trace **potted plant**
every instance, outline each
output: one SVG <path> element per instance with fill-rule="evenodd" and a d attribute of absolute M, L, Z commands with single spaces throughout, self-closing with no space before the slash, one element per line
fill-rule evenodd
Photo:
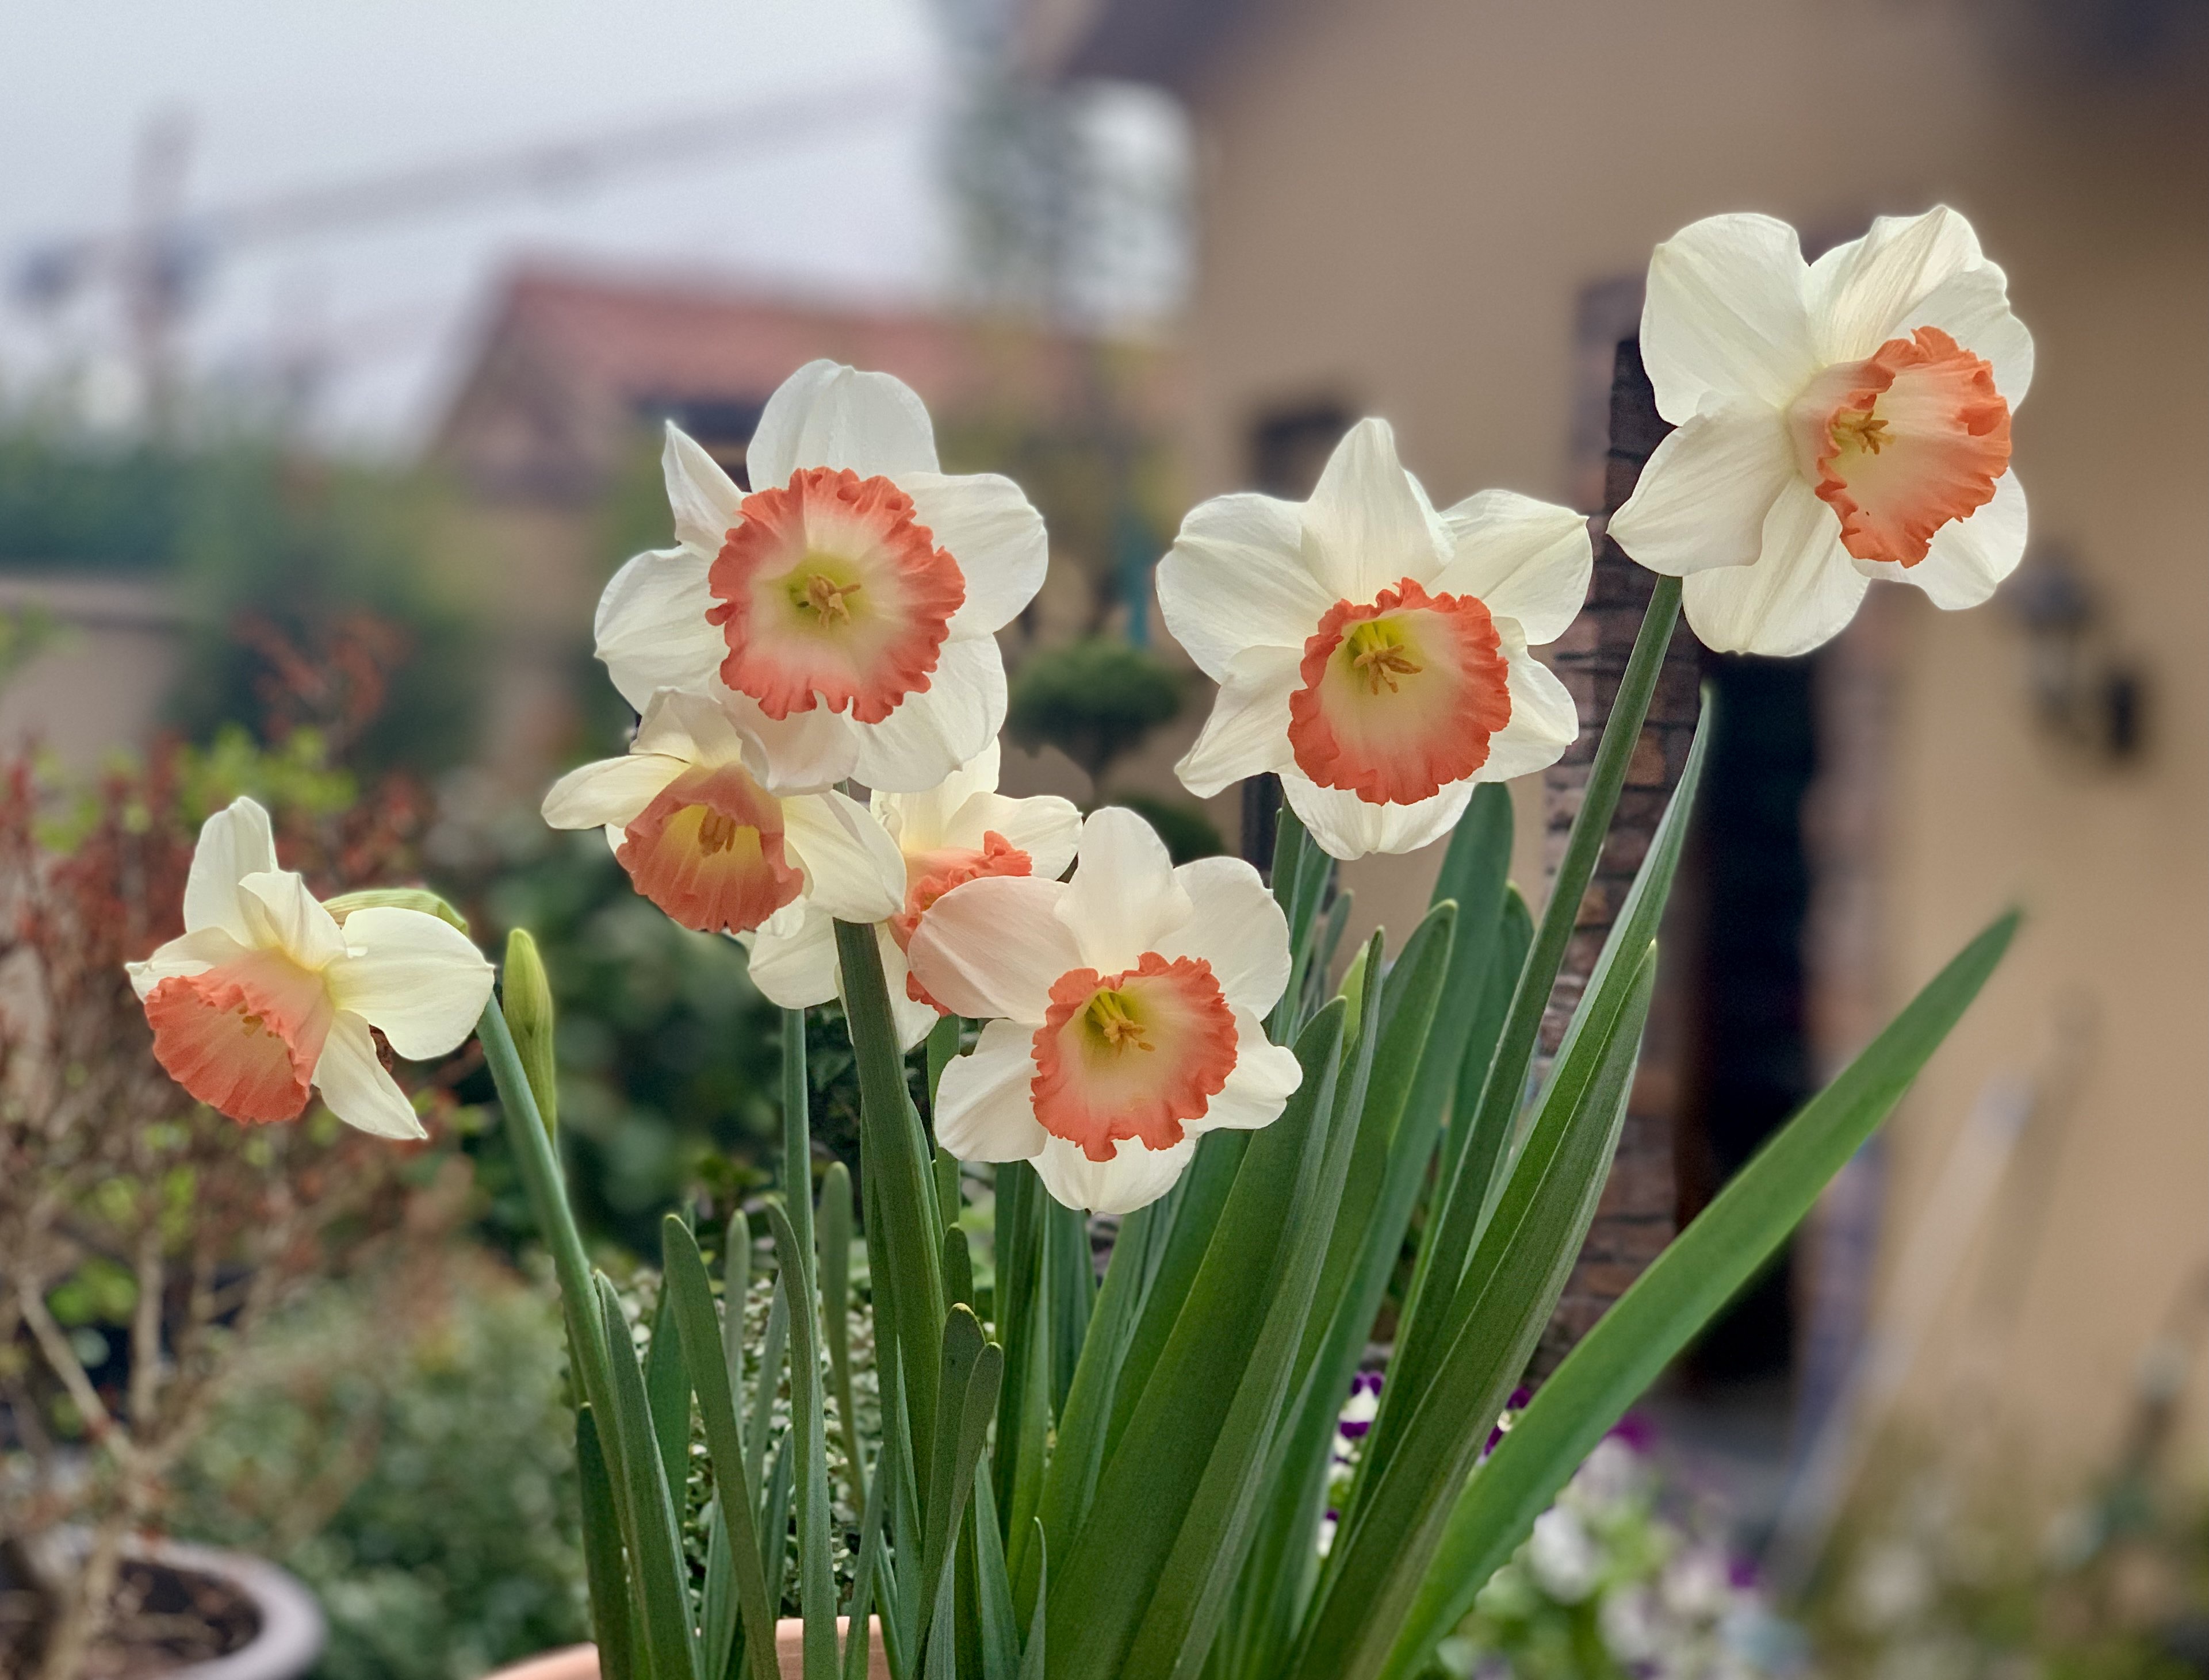
<path fill-rule="evenodd" d="M 1199 797 L 1250 775 L 1278 775 L 1287 801 L 1269 873 L 1224 857 L 1177 867 L 1140 817 L 996 791 L 1004 680 L 992 636 L 1036 591 L 1046 560 L 1041 522 L 1008 480 L 940 473 L 926 411 L 896 380 L 820 362 L 799 369 L 767 404 L 749 450 L 749 494 L 671 428 L 665 462 L 677 544 L 629 561 L 599 608 L 599 655 L 641 720 L 629 753 L 566 777 L 545 801 L 556 826 L 605 829 L 638 890 L 682 924 L 743 940 L 760 988 L 785 1006 L 783 1196 L 765 1205 L 775 1307 L 748 1335 L 749 1233 L 721 1242 L 669 1215 L 657 1305 L 641 1324 L 584 1254 L 559 1167 L 550 993 L 527 933 L 516 933 L 479 1035 L 567 1314 L 597 1671 L 617 1680 L 858 1675 L 1055 1680 L 1224 1674 L 1283 1680 L 1415 1676 L 1630 1401 L 1771 1252 L 1901 1095 L 2001 957 L 2013 916 L 1970 943 L 1652 1265 L 1487 1449 L 1591 1220 L 1616 1145 L 1655 978 L 1655 939 L 1704 765 L 1697 743 L 1553 1059 L 1537 1068 L 1538 1032 L 1681 610 L 1712 646 L 1798 654 L 1839 631 L 1871 576 L 1917 583 L 1944 607 L 1983 599 L 2023 543 L 2007 434 L 2031 349 L 1962 219 L 1940 210 L 1875 228 L 1808 268 L 1789 229 L 1755 216 L 1698 223 L 1657 252 L 1641 343 L 1664 413 L 1676 423 L 1610 533 L 1658 576 L 1543 915 L 1530 926 L 1505 879 L 1512 825 L 1501 782 L 1556 761 L 1579 729 L 1573 700 L 1527 651 L 1562 633 L 1586 591 L 1590 538 L 1574 513 L 1496 491 L 1436 511 L 1377 420 L 1351 429 L 1305 504 L 1230 495 L 1193 511 L 1158 574 L 1166 623 L 1222 692 L 1179 775 Z M 1336 860 L 1448 840 L 1433 906 L 1400 945 L 1377 933 L 1336 980 L 1329 883 Z M 803 1011 L 840 998 L 861 1089 L 860 1173 L 812 1179 Z M 1421 1201 L 1417 1258 L 1387 1374 L 1347 1487 L 1331 1488 L 1336 1421 Z M 449 1040 L 477 973 L 456 945 L 410 926 L 414 995 L 372 994 L 417 1042 Z M 844 1339 L 858 1212 L 882 1420 L 872 1443 L 857 1429 Z M 771 1443 L 740 1404 L 787 1360 L 788 1427 Z M 233 1033 L 182 1077 L 208 1100 L 250 1047 Z M 983 1173 L 994 1201 L 986 1289 L 962 1213 Z M 832 1523 L 831 1429 L 861 1518 L 843 1534 Z M 684 1539 L 693 1479 L 707 1491 L 701 1546 Z M 1090 1214 L 1119 1221 L 1099 1282 Z M 211 824 L 212 872 L 238 847 Z"/>

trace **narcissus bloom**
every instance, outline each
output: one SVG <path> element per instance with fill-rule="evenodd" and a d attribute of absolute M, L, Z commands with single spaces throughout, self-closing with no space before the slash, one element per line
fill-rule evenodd
<path fill-rule="evenodd" d="M 851 740 L 856 777 L 870 788 L 919 792 L 936 784 L 994 738 L 1006 713 L 1006 681 L 994 633 L 1026 606 L 1044 579 L 1048 550 L 1041 518 L 1007 477 L 940 472 L 930 417 L 916 395 L 895 378 L 819 360 L 798 369 L 767 401 L 746 455 L 754 492 L 746 495 L 698 444 L 671 425 L 663 460 L 679 546 L 636 555 L 609 583 L 596 615 L 597 650 L 619 689 L 640 712 L 660 687 L 703 691 L 716 678 L 779 721 L 819 711 Z"/>
<path fill-rule="evenodd" d="M 742 933 L 773 925 L 794 931 L 802 918 L 801 898 L 847 920 L 871 921 L 893 913 L 900 899 L 903 872 L 896 846 L 864 807 L 828 785 L 849 767 L 849 738 L 823 713 L 773 720 L 745 696 L 662 690 L 649 699 L 627 757 L 585 765 L 557 783 L 544 801 L 543 816 L 555 828 L 603 827 L 636 889 L 681 925 L 700 932 Z"/>
<path fill-rule="evenodd" d="M 1285 917 L 1251 866 L 1220 856 L 1173 867 L 1163 843 L 1139 816 L 1107 807 L 1084 823 L 1074 875 L 1064 884 L 1034 875 L 978 879 L 947 895 L 923 917 L 908 952 L 913 974 L 937 1000 L 963 1016 L 990 1017 L 974 1051 L 944 1069 L 936 1111 L 937 1143 L 965 1161 L 1032 1160 L 1046 1189 L 1066 1206 L 1121 1214 L 1163 1195 L 1187 1165 L 1202 1131 L 1270 1125 L 1302 1080 L 1294 1054 L 1267 1041 L 1260 1019 L 1285 989 L 1291 962 Z"/>
<path fill-rule="evenodd" d="M 944 1013 L 910 973 L 906 951 L 926 914 L 953 889 L 989 876 L 1032 876 L 1056 881 L 1073 860 L 1081 826 L 1080 812 L 1069 801 L 1056 796 L 1009 797 L 997 794 L 1000 749 L 993 741 L 981 755 L 927 794 L 873 794 L 871 810 L 903 855 L 904 900 L 898 910 L 876 925 L 891 1004 L 904 1045 L 917 1044 Z M 746 940 L 751 949 L 751 976 L 766 997 L 788 1009 L 826 1003 L 840 991 L 832 912 L 809 902 L 801 923 L 791 932 L 767 931 Z"/>
<path fill-rule="evenodd" d="M 1338 858 L 1411 850 L 1436 840 L 1457 821 L 1478 783 L 1522 776 L 1556 762 L 1578 732 L 1576 708 L 1561 682 L 1527 651 L 1561 635 L 1586 595 L 1592 552 L 1583 518 L 1569 510 L 1505 491 L 1484 491 L 1440 513 L 1399 459 L 1387 423 L 1370 418 L 1353 428 L 1334 451 L 1309 501 L 1299 505 L 1255 494 L 1222 495 L 1194 509 L 1159 569 L 1159 597 L 1169 629 L 1221 691 L 1201 736 L 1177 768 L 1190 791 L 1208 797 L 1237 779 L 1269 771 L 1280 774 L 1288 801 L 1320 844 Z"/>
<path fill-rule="evenodd" d="M 1868 234 L 1806 264 L 1793 228 L 1762 215 L 1723 215 L 1696 223 L 1658 248 L 1650 267 L 1640 345 L 1660 413 L 1677 427 L 1655 450 L 1632 497 L 1610 519 L 1610 534 L 1642 566 L 1683 579 L 1683 609 L 1698 636 L 1712 649 L 1771 655 L 1802 654 L 1827 640 L 1849 623 L 1872 579 L 1913 583 L 1944 609 L 1982 603 L 2019 562 L 2026 537 L 2026 500 L 2010 465 L 2010 416 L 2031 380 L 2033 342 L 2008 308 L 2003 270 L 1984 259 L 1969 223 L 1945 206 L 1913 219 L 1880 218 Z"/>
<path fill-rule="evenodd" d="M 204 824 L 189 873 L 183 907 L 186 933 L 127 969 L 153 1030 L 156 1059 L 193 1097 L 244 1123 L 297 1119 L 314 1088 L 339 1119 L 375 1136 L 412 1139 L 425 1136 L 411 1103 L 382 1065 L 370 1029 L 380 1029 L 394 1053 L 413 1060 L 439 1057 L 463 1042 L 480 1017 L 492 989 L 493 969 L 461 932 L 432 914 L 385 905 L 352 909 L 341 922 L 310 894 L 299 874 L 279 869 L 268 816 L 256 802 L 243 797 Z"/>

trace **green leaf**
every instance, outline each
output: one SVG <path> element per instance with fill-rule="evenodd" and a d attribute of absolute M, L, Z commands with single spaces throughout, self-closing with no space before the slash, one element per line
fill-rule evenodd
<path fill-rule="evenodd" d="M 634 1537 L 631 1551 L 644 1609 L 647 1670 L 656 1680 L 697 1680 L 695 1627 L 671 1497 L 654 1442 L 642 1375 L 630 1349 L 628 1327 L 612 1284 L 602 1274 L 596 1276 L 601 1318 L 611 1357 L 613 1434 L 621 1441 L 622 1476 L 617 1484 L 617 1495 L 629 1507 L 628 1533 Z"/>
<path fill-rule="evenodd" d="M 1478 1194 L 1465 1176 L 1470 1149 L 1430 1227 L 1418 1279 L 1399 1330 L 1388 1384 L 1369 1436 L 1351 1515 L 1366 1485 L 1386 1472 L 1405 1426 L 1407 1407 L 1430 1394 L 1436 1362 L 1453 1346 L 1471 1307 L 1487 1285 L 1480 1266 L 1491 1252 L 1485 1240 L 1488 1207 L 1508 1191 L 1508 1185 L 1486 1197 Z M 1611 981 L 1621 963 L 1630 973 L 1656 936 L 1684 845 L 1711 737 L 1708 692 L 1681 777 L 1583 991 L 1550 1071 L 1550 1085 L 1536 1101 L 1537 1129 L 1550 1109 L 1556 1083 L 1568 1075 L 1585 1082 L 1592 1065 L 1574 1053 L 1584 1033 L 1607 1036 L 1628 988 Z M 1472 1122 L 1477 1133 L 1490 1123 L 1500 1067 L 1513 1051 L 1508 1023 Z M 1514 995 L 1514 1018 L 1526 996 L 1531 966 L 1544 959 L 1538 939 Z M 1516 1100 L 1502 1111 L 1508 1137 Z M 1511 1079 L 1514 1089 L 1524 1080 L 1524 1058 Z"/>
<path fill-rule="evenodd" d="M 1435 1143 L 1434 1114 L 1418 1111 L 1415 1071 L 1429 1065 L 1422 1053 L 1447 991 L 1445 975 L 1457 971 L 1459 907 L 1445 897 L 1428 913 L 1381 986 L 1374 1066 L 1356 1126 L 1355 1149 L 1306 1333 L 1298 1369 L 1309 1373 L 1276 1445 L 1269 1503 L 1246 1573 L 1246 1599 L 1239 1634 L 1245 1667 L 1268 1672 L 1292 1639 L 1315 1568 L 1316 1527 L 1325 1507 L 1336 1421 L 1401 1250 L 1411 1210 Z M 1437 892 L 1451 882 L 1447 864 Z"/>
<path fill-rule="evenodd" d="M 1654 945 L 1598 999 L 1601 1026 L 1560 1059 L 1558 1077 L 1474 1262 L 1474 1295 L 1426 1393 L 1415 1397 L 1397 1452 L 1364 1489 L 1339 1528 L 1306 1641 L 1292 1673 L 1300 1680 L 1356 1680 L 1375 1671 L 1438 1538 L 1448 1511 L 1551 1312 L 1592 1217 L 1623 1119 L 1655 971 Z"/>
<path fill-rule="evenodd" d="M 940 1263 L 943 1227 L 931 1172 L 931 1154 L 906 1090 L 902 1049 L 888 999 L 876 932 L 871 926 L 839 922 L 835 931 L 849 1029 L 861 1089 L 862 1170 L 872 1211 L 881 1218 L 882 1262 L 870 1269 L 877 1294 L 877 1341 L 885 1318 L 880 1309 L 885 1283 L 891 1281 L 889 1328 L 906 1385 L 906 1401 L 916 1440 L 932 1441 L 937 1433 L 938 1348 L 947 1306 Z"/>
<path fill-rule="evenodd" d="M 1018 1680 L 1044 1680 L 1046 1667 L 1047 1575 L 1046 1542 L 1039 1521 L 1032 1537 L 1033 1552 L 1038 1560 L 1038 1581 L 1036 1601 L 1030 1623 L 1029 1635 L 1023 1653 Z"/>
<path fill-rule="evenodd" d="M 953 1226 L 944 1232 L 942 1267 L 947 1301 L 974 1310 L 974 1287 L 970 1243 L 966 1230 Z"/>
<path fill-rule="evenodd" d="M 672 1311 L 684 1368 L 697 1403 L 713 1475 L 719 1522 L 725 1527 L 729 1540 L 728 1558 L 755 1680 L 779 1680 L 774 1664 L 774 1626 L 780 1583 L 779 1569 L 771 1589 L 762 1563 L 762 1545 L 756 1524 L 755 1487 L 738 1424 L 733 1386 L 713 1306 L 708 1275 L 691 1230 L 678 1216 L 671 1214 L 663 1220 L 663 1263 L 666 1306 Z M 741 1324 L 743 1297 L 740 1293 L 726 1300 L 727 1317 Z M 707 1673 L 718 1676 L 723 1669 L 709 1659 Z"/>
<path fill-rule="evenodd" d="M 1036 1367 L 1035 1346 L 1048 1327 L 1036 1306 L 1041 1226 L 1036 1200 L 1043 1192 L 1031 1167 L 1025 1161 L 1000 1163 L 994 1168 L 994 1246 L 993 1333 L 1005 1350 L 1006 1366 L 994 1452 L 993 1472 L 1000 1507 L 1009 1509 L 1019 1503 L 1014 1490 L 1024 1463 L 1040 1471 L 1043 1441 L 1028 1434 L 1032 1420 L 1039 1414 L 1031 1396 L 1031 1371 Z M 1038 1385 L 1047 1390 L 1050 1374 L 1046 1358 Z M 1045 1430 L 1049 1425 L 1047 1398 L 1041 1412 Z M 1017 1566 L 1018 1544 L 1012 1548 Z"/>
<path fill-rule="evenodd" d="M 654 1315 L 646 1359 L 644 1379 L 653 1435 L 671 1493 L 678 1497 L 687 1481 L 690 1430 L 689 1386 L 666 1294 L 664 1290 Z"/>
<path fill-rule="evenodd" d="M 923 1513 L 925 1526 L 921 1574 L 924 1605 L 937 1601 L 941 1585 L 950 1578 L 953 1549 L 996 1407 L 1003 1365 L 1002 1347 L 986 1341 L 972 1309 L 958 1305 L 948 1312 L 942 1334 L 939 1392 L 942 1401 L 940 1426 L 933 1446 L 927 1496 Z M 932 1641 L 930 1662 L 935 1661 Z"/>
<path fill-rule="evenodd" d="M 759 1488 L 770 1444 L 773 1428 L 773 1410 L 790 1332 L 787 1298 L 779 1290 L 770 1301 L 759 1365 L 756 1371 L 746 1437 L 746 1472 L 750 1486 Z"/>
<path fill-rule="evenodd" d="M 1309 1144 L 1325 1135 L 1339 1070 L 1345 1011 L 1339 999 L 1316 1016 L 1296 1045 L 1303 1079 L 1279 1119 L 1253 1135 L 1194 1282 L 1121 1439 L 1108 1455 L 1090 1510 L 1066 1551 L 1052 1605 L 1053 1680 L 1099 1680 L 1117 1674 L 1171 1551 L 1237 1391 L 1219 1375 L 1243 1371 L 1266 1320 Z"/>
<path fill-rule="evenodd" d="M 1053 1413 L 1062 1412 L 1068 1397 L 1092 1311 L 1096 1291 L 1095 1273 L 1086 1215 L 1045 1196 L 1042 1203 L 1044 1233 L 1041 1286 L 1050 1317 L 1050 1337 L 1051 1383 L 1050 1398 Z"/>
<path fill-rule="evenodd" d="M 853 1233 L 853 1203 L 848 1168 L 839 1160 L 831 1163 L 823 1174 L 816 1228 L 822 1329 L 828 1355 L 840 1435 L 852 1485 L 852 1509 L 864 1509 L 868 1503 L 867 1476 L 855 1409 L 850 1348 L 850 1259 Z"/>
<path fill-rule="evenodd" d="M 870 1636 L 868 1623 L 888 1561 L 883 1536 L 888 1487 L 892 1479 L 888 1455 L 892 1447 L 885 1442 L 863 1514 L 844 1659 L 844 1680 L 865 1680 Z"/>
<path fill-rule="evenodd" d="M 791 1328 L 792 1434 L 795 1445 L 794 1483 L 798 1511 L 801 1609 L 804 1621 L 804 1680 L 837 1680 L 836 1600 L 822 1401 L 820 1381 L 821 1353 L 816 1340 L 818 1306 L 812 1296 L 809 1251 L 780 1200 L 769 1197 L 765 1207 L 777 1255 Z"/>
<path fill-rule="evenodd" d="M 1604 729 L 1535 940 L 1523 967 L 1471 1124 L 1472 1135 L 1507 1138 L 1519 1111 L 1544 1016 L 1614 813 L 1677 619 L 1682 591 L 1678 579 L 1658 577 Z M 1422 1321 L 1455 1299 L 1483 1213 L 1483 1197 L 1467 1180 L 1468 1164 L 1480 1164 L 1468 1151 L 1436 1197 L 1418 1272 L 1401 1318 L 1396 1360 L 1381 1403 L 1384 1419 L 1396 1393 L 1424 1393 L 1433 1375 L 1425 1360 L 1438 1355 L 1448 1338 L 1417 1334 Z M 1383 1418 L 1377 1418 L 1368 1450 L 1382 1444 Z M 1686 804 L 1676 795 L 1671 809 Z"/>
<path fill-rule="evenodd" d="M 629 1613 L 630 1593 L 614 1494 L 592 1408 L 586 1403 L 576 1415 L 576 1457 L 581 1497 L 583 1547 L 593 1635 L 599 1647 L 602 1680 L 630 1680 L 637 1669 L 633 1652 L 634 1630 Z"/>
<path fill-rule="evenodd" d="M 1580 1341 L 1458 1498 L 1437 1550 L 1380 1673 L 1387 1680 L 1408 1680 L 1472 1606 L 1472 1599 L 1600 1439 L 1671 1359 L 1776 1251 L 1829 1182 L 1893 1108 L 1997 967 L 2019 924 L 2014 912 L 2000 918 L 1965 948 L 1850 1065 L 1779 1131 Z"/>
<path fill-rule="evenodd" d="M 1327 1125 L 1310 1129 L 1273 1269 L 1279 1275 L 1256 1343 L 1236 1383 L 1234 1397 L 1138 1630 L 1124 1673 L 1196 1680 L 1221 1624 L 1263 1506 L 1264 1479 L 1277 1431 L 1302 1408 L 1291 1397 L 1301 1375 L 1307 1398 L 1325 1373 L 1302 1358 L 1339 1219 L 1345 1212 L 1344 1191 L 1357 1148 L 1381 1037 L 1382 936 L 1376 933 L 1362 952 L 1368 985 L 1357 1033 L 1357 1060 L 1329 1097 Z M 1430 950 L 1447 955 L 1454 909 L 1439 913 L 1423 927 Z M 1417 1055 L 1416 1041 L 1408 1046 L 1399 1083 L 1405 1087 Z M 1430 978 L 1425 995 L 1403 1016 L 1426 1016 L 1432 1006 Z"/>
<path fill-rule="evenodd" d="M 982 1658 L 982 1680 L 1014 1680 L 1020 1657 L 1020 1631 L 990 1478 L 978 1475 L 974 1483 L 974 1520 L 970 1526 L 973 1540 L 978 1630 Z"/>
<path fill-rule="evenodd" d="M 1508 1010 L 1512 993 L 1533 937 L 1532 918 L 1522 896 L 1513 887 L 1507 891 L 1488 964 L 1479 983 L 1478 1001 L 1444 1137 L 1442 1182 L 1451 1182 L 1464 1170 L 1467 1193 L 1481 1196 L 1483 1221 L 1502 1186 L 1499 1168 L 1506 1155 L 1511 1113 L 1496 1110 L 1488 1132 L 1478 1132 L 1478 1118 L 1482 1085 Z M 1470 1166 L 1460 1166 L 1472 1150 Z"/>

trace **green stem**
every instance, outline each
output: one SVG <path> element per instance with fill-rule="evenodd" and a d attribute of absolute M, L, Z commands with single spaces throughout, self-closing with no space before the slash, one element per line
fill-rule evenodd
<path fill-rule="evenodd" d="M 782 1010 L 781 1084 L 783 1129 L 783 1186 L 792 1226 L 798 1239 L 799 1251 L 810 1266 L 813 1251 L 814 1206 L 804 1010 Z"/>
<path fill-rule="evenodd" d="M 1677 619 L 1682 593 L 1678 579 L 1658 577 L 1590 769 L 1584 795 L 1470 1122 L 1472 1137 L 1506 1137 L 1519 1107 L 1543 1019 L 1640 735 Z M 1413 1334 L 1424 1317 L 1443 1310 L 1455 1293 L 1479 1229 L 1490 1186 L 1472 1168 L 1508 1156 L 1468 1149 L 1457 1157 L 1457 1169 L 1442 1190 L 1427 1241 L 1422 1245 L 1397 1344 L 1399 1363 L 1383 1399 L 1414 1400 L 1424 1389 L 1423 1341 Z"/>
<path fill-rule="evenodd" d="M 942 1260 L 942 1232 L 932 1173 L 931 1152 L 906 1089 L 903 1053 L 889 1001 L 876 932 L 870 925 L 837 922 L 835 931 L 849 1030 L 861 1089 L 862 1176 L 870 1214 L 880 1214 L 882 1250 L 892 1276 L 873 1270 L 878 1295 L 884 1282 L 894 1282 L 892 1302 L 899 1365 L 905 1375 L 912 1442 L 932 1443 L 936 1427 L 936 1379 L 945 1313 Z"/>

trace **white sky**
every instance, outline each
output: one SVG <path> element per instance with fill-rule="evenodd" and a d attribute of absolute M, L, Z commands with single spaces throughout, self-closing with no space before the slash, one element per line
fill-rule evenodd
<path fill-rule="evenodd" d="M 402 446 L 427 423 L 494 277 L 518 253 L 570 255 L 610 264 L 752 274 L 798 291 L 894 298 L 940 291 L 951 263 L 948 209 L 936 180 L 936 135 L 949 81 L 927 0 L 0 0 L 0 395 L 16 397 L 67 365 L 93 390 L 119 381 L 117 309 L 105 289 L 58 316 L 33 315 L 13 292 L 21 258 L 43 238 L 116 226 L 127 214 L 141 133 L 160 113 L 185 115 L 192 134 L 184 195 L 187 210 L 649 123 L 863 84 L 909 88 L 904 99 L 876 97 L 790 145 L 638 171 L 552 195 L 539 194 L 218 255 L 185 339 L 194 365 L 243 381 L 268 368 L 287 338 L 354 345 L 321 405 L 319 422 L 335 435 Z"/>

